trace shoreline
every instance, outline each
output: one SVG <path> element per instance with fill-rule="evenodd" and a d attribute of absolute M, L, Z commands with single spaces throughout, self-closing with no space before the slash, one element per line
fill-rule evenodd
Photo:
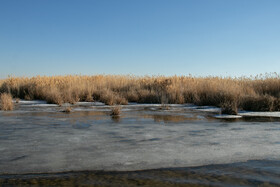
<path fill-rule="evenodd" d="M 76 184 L 87 186 L 97 185 L 100 186 L 110 186 L 114 185 L 131 186 L 143 185 L 150 186 L 183 186 L 187 185 L 206 186 L 216 185 L 220 186 L 231 185 L 261 185 L 263 184 L 272 186 L 276 186 L 280 184 L 280 180 L 279 176 L 277 177 L 280 166 L 280 160 L 249 160 L 244 162 L 238 162 L 226 164 L 214 164 L 190 167 L 175 167 L 144 170 L 128 171 L 101 171 L 103 170 L 95 171 L 73 171 L 53 173 L 39 173 L 17 174 L 0 174 L 0 185 L 7 185 L 11 186 L 16 185 L 38 185 L 42 186 L 57 185 L 68 185 L 73 186 Z"/>

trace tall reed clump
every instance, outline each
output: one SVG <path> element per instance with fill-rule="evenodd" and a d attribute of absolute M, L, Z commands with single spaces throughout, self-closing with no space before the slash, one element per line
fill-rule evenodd
<path fill-rule="evenodd" d="M 0 96 L 0 109 L 5 111 L 12 110 L 13 110 L 13 106 L 14 108 L 13 104 L 12 97 L 11 95 L 6 93 L 2 93 Z"/>
<path fill-rule="evenodd" d="M 119 116 L 121 113 L 121 106 L 115 106 L 113 107 L 112 107 L 110 115 L 113 116 Z"/>
<path fill-rule="evenodd" d="M 14 98 L 26 99 L 31 100 L 36 99 L 45 100 L 49 103 L 53 103 L 61 105 L 64 103 L 74 103 L 80 101 L 99 101 L 109 105 L 123 105 L 129 102 L 146 103 L 173 104 L 193 103 L 197 105 L 211 105 L 221 107 L 224 113 L 236 114 L 238 109 L 261 111 L 280 111 L 280 77 L 276 74 L 269 74 L 260 76 L 247 78 L 243 77 L 237 78 L 223 77 L 203 77 L 181 76 L 138 76 L 106 75 L 84 76 L 71 75 L 63 76 L 38 76 L 30 78 L 22 77 L 10 77 L 0 81 L 0 93 L 11 93 Z"/>

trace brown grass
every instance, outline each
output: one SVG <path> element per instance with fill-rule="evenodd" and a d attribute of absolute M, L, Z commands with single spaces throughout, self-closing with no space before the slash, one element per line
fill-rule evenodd
<path fill-rule="evenodd" d="M 259 111 L 280 111 L 280 77 L 276 74 L 270 74 L 248 78 L 241 77 L 239 78 L 205 77 L 179 76 L 166 77 L 162 76 L 146 76 L 142 77 L 132 76 L 110 75 L 80 76 L 39 76 L 30 78 L 22 77 L 10 77 L 0 81 L 0 93 L 11 93 L 14 98 L 27 99 L 38 99 L 45 100 L 49 103 L 55 103 L 60 105 L 64 103 L 74 103 L 80 101 L 101 101 L 108 105 L 112 105 L 127 104 L 128 102 L 147 103 L 172 104 L 193 103 L 199 105 L 210 105 L 222 107 L 225 113 L 234 113 L 239 109 Z"/>
<path fill-rule="evenodd" d="M 2 93 L 0 96 L 0 109 L 5 111 L 12 110 L 13 110 L 13 104 L 12 97 L 11 95 L 6 93 Z"/>
<path fill-rule="evenodd" d="M 119 116 L 121 113 L 121 107 L 119 106 L 116 106 L 112 107 L 110 115 L 113 116 Z"/>
<path fill-rule="evenodd" d="M 236 115 L 238 114 L 238 110 L 237 103 L 235 102 L 226 102 L 222 104 L 221 107 L 221 113 L 223 114 Z"/>

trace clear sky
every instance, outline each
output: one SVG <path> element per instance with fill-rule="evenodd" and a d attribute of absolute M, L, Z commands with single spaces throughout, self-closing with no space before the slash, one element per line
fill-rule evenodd
<path fill-rule="evenodd" d="M 269 72 L 280 72 L 280 0 L 274 0 L 97 0 L 0 0 L 0 78 L 4 78 L 9 75 L 18 76 L 51 75 L 80 74 L 84 75 L 103 74 L 167 75 L 186 75 L 191 74 L 197 76 L 217 75 L 222 76 L 246 76 Z"/>

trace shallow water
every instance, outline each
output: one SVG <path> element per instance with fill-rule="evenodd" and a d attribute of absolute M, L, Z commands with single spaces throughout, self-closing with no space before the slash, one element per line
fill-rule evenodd
<path fill-rule="evenodd" d="M 100 103 L 79 103 L 73 106 L 73 112 L 68 114 L 61 112 L 64 108 L 38 101 L 31 102 L 21 102 L 16 106 L 14 111 L 8 112 L 0 112 L 0 165 L 1 183 L 8 185 L 13 181 L 20 184 L 34 179 L 37 183 L 53 177 L 63 185 L 68 179 L 76 184 L 86 180 L 90 184 L 108 185 L 109 180 L 121 186 L 128 185 L 146 184 L 150 186 L 171 184 L 232 185 L 280 185 L 279 178 L 280 169 L 279 165 L 280 157 L 280 127 L 279 118 L 269 117 L 255 117 L 249 116 L 236 119 L 218 119 L 213 116 L 218 115 L 219 109 L 211 107 L 198 107 L 190 105 L 171 105 L 167 106 L 143 104 L 132 104 L 123 106 L 121 116 L 112 118 L 109 114 L 111 108 Z M 129 184 L 121 181 L 135 181 Z M 25 175 L 32 172 L 32 175 Z"/>

